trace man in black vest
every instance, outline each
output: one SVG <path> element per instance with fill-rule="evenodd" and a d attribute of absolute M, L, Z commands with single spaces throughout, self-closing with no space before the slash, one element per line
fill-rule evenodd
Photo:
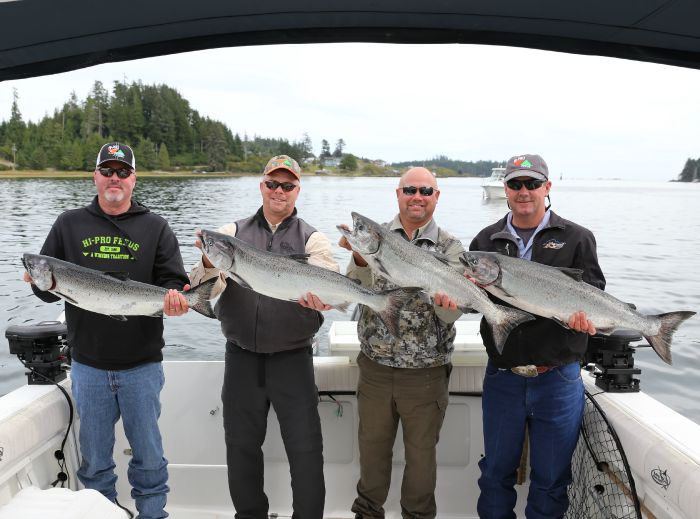
<path fill-rule="evenodd" d="M 325 498 L 321 428 L 318 410 L 318 395 L 314 379 L 311 341 L 324 320 L 319 310 L 330 309 L 311 293 L 297 303 L 270 298 L 240 286 L 215 268 L 204 255 L 191 274 L 194 285 L 218 275 L 221 294 L 216 309 L 226 341 L 225 370 L 222 396 L 230 494 L 239 519 L 267 519 L 269 505 L 264 489 L 264 464 L 262 446 L 265 438 L 269 405 L 273 406 L 278 419 L 290 467 L 294 517 L 301 519 L 322 519 Z M 260 184 L 263 206 L 252 216 L 221 227 L 219 231 L 236 237 L 260 249 L 282 254 L 309 253 L 309 262 L 333 270 L 339 270 L 326 237 L 297 216 L 295 203 L 300 191 L 300 168 L 295 159 L 282 155 L 271 158 L 266 166 Z"/>

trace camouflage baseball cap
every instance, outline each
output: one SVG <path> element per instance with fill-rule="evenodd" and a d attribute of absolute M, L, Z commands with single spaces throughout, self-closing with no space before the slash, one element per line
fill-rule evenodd
<path fill-rule="evenodd" d="M 521 177 L 530 177 L 535 179 L 544 181 L 548 180 L 548 168 L 546 163 L 542 157 L 538 155 L 526 154 L 512 157 L 508 160 L 505 172 L 504 183 L 514 178 Z"/>
<path fill-rule="evenodd" d="M 263 175 L 266 175 L 278 169 L 283 169 L 292 173 L 296 178 L 300 180 L 301 169 L 297 161 L 286 155 L 278 155 L 270 159 L 263 170 Z"/>

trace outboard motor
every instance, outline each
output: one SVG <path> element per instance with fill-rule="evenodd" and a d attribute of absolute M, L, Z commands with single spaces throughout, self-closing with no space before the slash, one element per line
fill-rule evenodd
<path fill-rule="evenodd" d="M 585 367 L 596 379 L 595 385 L 607 392 L 640 392 L 640 380 L 632 377 L 641 373 L 641 369 L 634 368 L 634 357 L 635 348 L 629 344 L 643 339 L 637 331 L 631 330 L 618 330 L 609 336 L 597 334 L 589 338 L 588 347 L 585 357 Z"/>
<path fill-rule="evenodd" d="M 51 384 L 66 379 L 66 369 L 64 364 L 69 362 L 68 347 L 66 342 L 67 330 L 66 324 L 55 321 L 44 321 L 37 324 L 22 326 L 11 326 L 6 329 L 5 335 L 8 340 L 10 353 L 17 355 L 20 360 L 29 370 L 26 374 L 28 378 L 28 384 Z"/>

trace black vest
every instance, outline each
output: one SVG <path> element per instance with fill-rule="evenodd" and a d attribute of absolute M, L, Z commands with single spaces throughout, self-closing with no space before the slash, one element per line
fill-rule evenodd
<path fill-rule="evenodd" d="M 311 346 L 313 338 L 323 322 L 323 317 L 319 312 L 303 307 L 296 302 L 288 302 L 266 296 L 242 287 L 229 278 L 227 284 L 216 305 L 216 309 L 224 335 L 229 343 L 244 349 L 260 353 L 272 353 Z M 260 209 L 254 216 L 236 222 L 236 237 L 258 249 L 281 254 L 304 253 L 307 240 L 316 230 L 305 222 L 296 217 L 296 211 L 279 225 L 275 233 L 272 233 Z"/>

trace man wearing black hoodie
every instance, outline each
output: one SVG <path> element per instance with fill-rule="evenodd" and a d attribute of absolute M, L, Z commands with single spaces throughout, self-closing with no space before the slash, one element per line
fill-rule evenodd
<path fill-rule="evenodd" d="M 72 359 L 72 391 L 81 423 L 79 438 L 82 462 L 77 475 L 85 487 L 97 490 L 116 503 L 114 463 L 113 459 L 114 427 L 120 416 L 132 451 L 128 472 L 133 497 L 141 519 L 155 519 L 167 517 L 165 510 L 168 472 L 158 425 L 160 410 L 160 392 L 165 382 L 162 367 L 163 319 L 137 315 L 124 321 L 88 311 L 66 303 L 65 313 Z M 129 146 L 114 142 L 104 145 L 99 152 L 93 178 L 98 194 L 89 205 L 62 213 L 54 223 L 40 253 L 100 271 L 127 273 L 130 279 L 170 289 L 164 299 L 164 314 L 181 315 L 187 311 L 187 303 L 176 289 L 189 288 L 177 239 L 165 220 L 131 198 L 136 181 L 134 153 Z M 55 302 L 59 298 L 32 285 L 35 294 L 45 302 Z M 32 281 L 25 272 L 25 281 Z"/>

